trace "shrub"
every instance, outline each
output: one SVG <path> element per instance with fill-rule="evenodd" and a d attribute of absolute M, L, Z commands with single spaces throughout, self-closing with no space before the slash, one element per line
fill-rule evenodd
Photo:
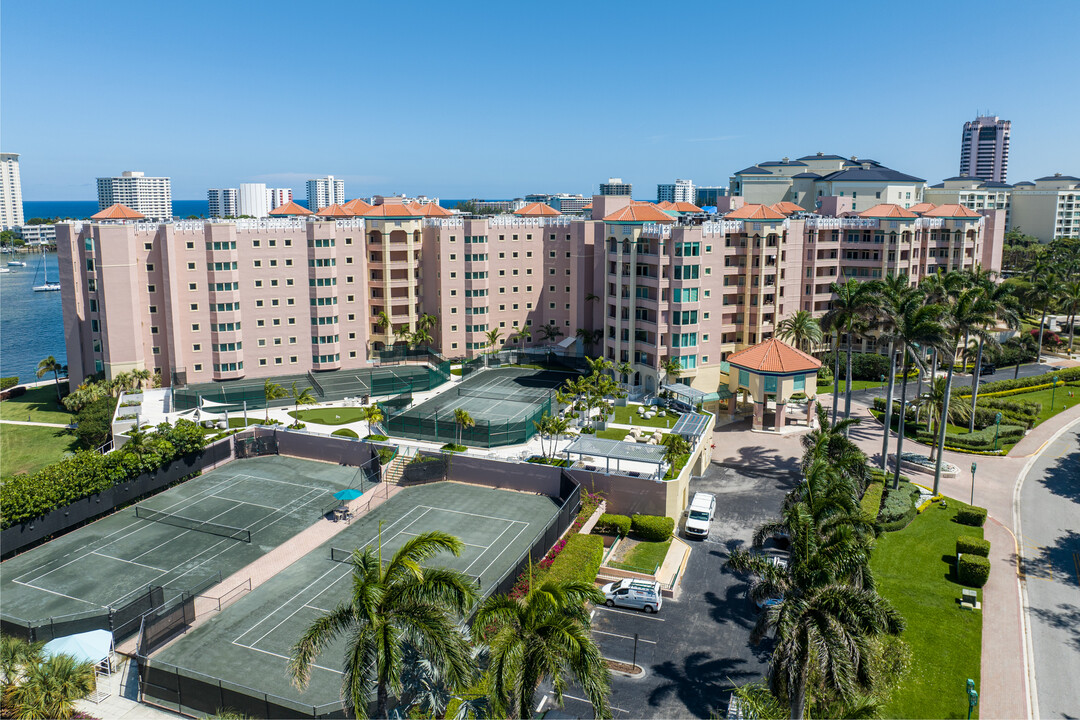
<path fill-rule="evenodd" d="M 358 439 L 358 434 L 354 431 L 350 429 L 346 428 L 341 428 L 331 433 L 332 436 L 346 437 L 356 439 Z"/>
<path fill-rule="evenodd" d="M 1024 388 L 1030 391 L 1039 386 L 1051 387 L 1055 374 L 1059 379 L 1059 385 L 1065 382 L 1080 381 L 1080 366 L 1056 370 L 1046 374 L 1024 378 L 1002 380 L 980 384 L 980 398 L 986 393 L 996 393 L 1002 391 L 1009 391 Z M 970 397 L 970 388 L 968 392 Z"/>
<path fill-rule="evenodd" d="M 632 522 L 630 517 L 625 515 L 611 514 L 606 513 L 601 515 L 594 529 L 596 532 L 615 534 L 621 536 L 627 535 L 630 531 Z"/>
<path fill-rule="evenodd" d="M 894 490 L 890 488 L 886 489 L 879 516 L 879 528 L 884 532 L 891 532 L 900 530 L 907 526 L 917 514 L 916 500 L 919 495 L 918 489 L 908 482 L 902 481 L 898 489 Z"/>
<path fill-rule="evenodd" d="M 872 520 L 878 516 L 884 489 L 883 483 L 879 482 L 873 482 L 868 484 L 861 500 L 860 505 L 863 512 Z"/>
<path fill-rule="evenodd" d="M 97 448 L 108 440 L 111 430 L 112 417 L 118 400 L 110 396 L 106 396 L 92 402 L 83 408 L 77 413 L 75 434 L 87 448 Z"/>
<path fill-rule="evenodd" d="M 961 507 L 956 516 L 957 523 L 974 527 L 980 527 L 984 525 L 986 519 L 987 513 L 985 508 L 971 506 Z"/>
<path fill-rule="evenodd" d="M 956 553 L 978 555 L 984 557 L 988 557 L 991 544 L 987 540 L 973 536 L 967 535 L 959 535 L 956 540 Z"/>
<path fill-rule="evenodd" d="M 369 434 L 363 439 L 367 440 L 380 442 L 384 442 L 389 439 L 387 436 L 379 434 Z"/>
<path fill-rule="evenodd" d="M 995 434 L 995 427 L 992 425 L 972 433 L 966 433 L 956 434 L 946 433 L 945 440 L 945 445 L 954 448 L 976 450 L 992 450 L 994 446 Z M 1018 441 L 1023 438 L 1026 430 L 1023 426 L 1002 424 L 998 430 L 998 444 Z M 917 440 L 929 444 L 936 444 L 937 436 L 936 431 L 934 434 L 924 433 L 918 433 Z"/>
<path fill-rule="evenodd" d="M 883 355 L 872 353 L 855 353 L 852 357 L 852 376 L 854 380 L 880 381 L 882 375 L 888 376 L 889 368 L 888 358 Z M 839 379 L 846 379 L 846 351 L 841 351 L 839 370 Z M 830 374 L 833 366 L 833 358 L 832 353 L 828 353 L 823 359 L 823 366 L 830 368 Z"/>
<path fill-rule="evenodd" d="M 447 443 L 441 447 L 441 451 L 454 453 L 455 452 L 464 452 L 468 450 L 467 446 L 457 444 L 453 443 Z"/>
<path fill-rule="evenodd" d="M 957 565 L 957 576 L 960 583 L 972 587 L 980 588 L 984 586 L 988 579 L 990 571 L 990 562 L 987 558 L 972 554 L 965 554 L 959 557 Z"/>
<path fill-rule="evenodd" d="M 591 584 L 595 579 L 603 557 L 603 540 L 599 536 L 591 535 L 573 534 L 568 537 L 563 548 L 554 559 L 546 575 L 540 581 L 549 580 L 557 581 L 568 580 L 577 580 Z"/>
<path fill-rule="evenodd" d="M 10 376 L 8 377 L 0 377 L 0 391 L 6 390 L 18 384 L 18 376 Z"/>
<path fill-rule="evenodd" d="M 671 537 L 674 529 L 674 521 L 671 517 L 634 514 L 631 519 L 631 531 L 642 540 L 657 542 L 664 541 Z"/>

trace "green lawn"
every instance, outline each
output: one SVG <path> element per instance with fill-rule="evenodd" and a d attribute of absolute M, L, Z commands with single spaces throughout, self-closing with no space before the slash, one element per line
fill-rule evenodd
<path fill-rule="evenodd" d="M 30 421 L 67 424 L 73 422 L 73 415 L 57 402 L 56 389 L 54 384 L 31 389 L 21 396 L 0 402 L 0 419 L 19 421 L 27 421 L 29 415 Z M 66 385 L 65 381 L 62 386 Z"/>
<path fill-rule="evenodd" d="M 1042 409 L 1035 424 L 1039 424 L 1064 410 L 1080 403 L 1080 387 L 1073 385 L 1064 385 L 1059 383 L 1056 389 L 1046 389 L 1027 393 L 1005 396 L 1006 400 L 1029 400 L 1038 402 L 1042 404 Z M 1054 408 L 1051 408 L 1051 400 L 1053 400 Z M 1068 397 L 1071 390 L 1073 397 Z"/>
<path fill-rule="evenodd" d="M 616 428 L 609 428 L 611 429 L 601 430 L 596 432 L 595 436 L 602 439 L 621 440 L 630 432 L 628 429 Z"/>
<path fill-rule="evenodd" d="M 9 425 L 0 425 L 0 476 L 5 477 L 22 473 L 31 473 L 63 458 L 66 453 L 79 451 L 80 447 L 78 439 L 63 429 L 50 427 Z"/>
<path fill-rule="evenodd" d="M 346 437 L 356 439 L 359 437 L 356 432 L 350 429 L 346 428 L 342 428 L 332 432 L 331 435 L 335 436 Z"/>
<path fill-rule="evenodd" d="M 674 426 L 678 419 L 678 413 L 674 416 L 666 414 L 647 419 L 638 414 L 637 409 L 640 405 L 628 405 L 620 407 L 618 406 L 614 408 L 614 416 L 611 421 L 618 424 L 635 425 L 641 427 L 666 428 L 670 428 Z"/>
<path fill-rule="evenodd" d="M 856 380 L 852 382 L 852 392 L 868 389 L 880 389 L 883 384 L 877 381 Z M 834 384 L 817 387 L 817 395 L 822 398 L 825 395 L 829 395 L 833 392 Z M 839 392 L 843 395 L 846 391 L 847 384 L 845 380 L 841 380 L 839 384 Z M 887 380 L 885 384 L 887 388 Z"/>
<path fill-rule="evenodd" d="M 637 572 L 652 574 L 663 561 L 666 555 L 672 539 L 661 542 L 638 542 L 621 562 L 612 562 L 608 565 L 617 568 Z"/>
<path fill-rule="evenodd" d="M 982 529 L 960 525 L 953 520 L 962 503 L 949 498 L 947 511 L 936 504 L 917 517 L 903 530 L 878 537 L 871 561 L 878 592 L 890 601 L 903 616 L 907 626 L 902 637 L 912 650 L 912 668 L 883 710 L 883 717 L 914 718 L 964 718 L 967 709 L 966 680 L 971 677 L 979 690 L 982 618 L 981 612 L 962 611 L 958 605 L 963 587 L 952 578 L 956 536 L 964 534 L 982 537 Z"/>
<path fill-rule="evenodd" d="M 290 416 L 303 422 L 328 425 L 342 425 L 364 420 L 365 408 L 355 407 L 325 407 L 288 412 Z"/>

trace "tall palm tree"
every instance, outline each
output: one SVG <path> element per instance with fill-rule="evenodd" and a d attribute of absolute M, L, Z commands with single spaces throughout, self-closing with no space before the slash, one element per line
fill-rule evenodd
<path fill-rule="evenodd" d="M 842 419 L 835 423 L 829 423 L 828 412 L 820 403 L 815 406 L 819 424 L 810 432 L 803 435 L 801 441 L 804 451 L 801 467 L 805 477 L 815 461 L 826 461 L 843 478 L 849 480 L 859 496 L 870 480 L 870 475 L 866 456 L 848 436 L 848 427 L 861 423 L 861 418 Z"/>
<path fill-rule="evenodd" d="M 89 695 L 95 688 L 95 675 L 92 663 L 78 661 L 70 655 L 58 654 L 42 660 L 25 665 L 17 683 L 9 687 L 4 705 L 11 708 L 12 716 L 28 720 L 50 718 L 65 720 L 74 716 L 76 712 L 75 702 Z"/>
<path fill-rule="evenodd" d="M 622 379 L 621 382 L 629 388 L 629 378 L 634 372 L 632 364 L 628 362 L 623 362 L 615 367 L 615 370 Z"/>
<path fill-rule="evenodd" d="M 131 371 L 132 378 L 136 381 L 136 389 L 142 389 L 147 386 L 144 384 L 151 379 L 152 375 L 149 369 L 142 368 Z"/>
<path fill-rule="evenodd" d="M 591 635 L 588 603 L 601 603 L 605 599 L 591 582 L 564 580 L 534 584 L 523 598 L 515 599 L 505 595 L 491 596 L 480 605 L 472 625 L 473 641 L 489 646 L 489 661 L 487 671 L 488 699 L 495 717 L 530 718 L 536 703 L 536 691 L 545 679 L 551 680 L 557 703 L 561 705 L 568 680 L 577 683 L 592 704 L 596 718 L 611 717 L 608 699 L 611 676 Z"/>
<path fill-rule="evenodd" d="M 547 341 L 552 342 L 556 340 L 564 334 L 562 330 L 558 326 L 550 324 L 545 325 L 541 325 L 539 332 Z"/>
<path fill-rule="evenodd" d="M 344 705 L 350 703 L 357 718 L 366 718 L 371 690 L 376 690 L 376 717 L 387 717 L 390 692 L 400 692 L 404 648 L 408 647 L 433 664 L 450 686 L 463 686 L 473 677 L 474 667 L 467 642 L 456 625 L 478 599 L 475 585 L 467 575 L 451 569 L 424 567 L 423 563 L 446 551 L 458 557 L 465 544 L 459 539 L 441 531 L 429 531 L 409 539 L 387 563 L 383 563 L 381 533 L 377 545 L 355 550 L 349 560 L 353 572 L 350 597 L 312 623 L 291 650 L 287 671 L 298 689 L 306 689 L 317 655 L 340 637 L 346 640 L 341 696 Z"/>
<path fill-rule="evenodd" d="M 1043 342 L 1047 311 L 1060 292 L 1060 281 L 1057 277 L 1049 268 L 1041 267 L 1031 286 L 1030 293 L 1030 303 L 1033 308 L 1041 311 L 1038 339 L 1037 362 L 1041 364 L 1043 360 L 1042 354 Z"/>
<path fill-rule="evenodd" d="M 289 396 L 294 402 L 294 418 L 297 424 L 300 422 L 298 415 L 300 405 L 313 405 L 319 403 L 312 391 L 311 386 L 300 391 L 295 380 L 292 384 Z"/>
<path fill-rule="evenodd" d="M 60 392 L 59 377 L 60 373 L 66 372 L 66 367 L 57 361 L 54 356 L 51 355 L 40 361 L 37 368 L 36 375 L 39 379 L 49 372 L 53 372 L 58 403 L 62 400 Z"/>
<path fill-rule="evenodd" d="M 523 345 L 527 344 L 530 339 L 531 341 L 532 335 L 531 328 L 527 325 L 526 325 L 516 329 L 512 336 L 513 337 L 522 341 Z"/>
<path fill-rule="evenodd" d="M 431 345 L 433 341 L 433 336 L 432 336 L 429 328 L 418 324 L 416 331 L 412 333 L 409 339 L 410 345 L 415 348 L 424 345 Z"/>
<path fill-rule="evenodd" d="M 907 379 L 912 362 L 923 373 L 926 369 L 922 356 L 922 350 L 928 348 L 934 349 L 935 353 L 945 344 L 946 332 L 941 320 L 945 310 L 943 306 L 928 302 L 921 293 L 912 293 L 899 304 L 891 308 L 894 326 L 892 333 L 902 358 L 901 377 Z M 898 490 L 900 475 L 900 460 L 902 453 L 906 415 L 907 390 L 909 383 L 903 382 L 901 386 L 901 396 L 899 412 L 899 429 L 897 438 L 895 472 L 893 488 Z M 890 432 L 890 428 L 885 428 L 886 435 Z M 883 464 L 887 461 L 883 458 Z"/>
<path fill-rule="evenodd" d="M 821 343 L 823 336 L 821 326 L 809 311 L 800 310 L 784 319 L 777 325 L 777 337 L 783 340 L 790 340 L 797 347 L 801 349 L 805 347 L 807 351 L 811 350 L 815 344 Z"/>
<path fill-rule="evenodd" d="M 1070 355 L 1073 351 L 1074 343 L 1074 334 L 1078 311 L 1080 313 L 1080 280 L 1072 280 L 1064 286 L 1061 295 L 1061 299 L 1063 304 L 1063 308 L 1069 313 L 1069 338 L 1068 345 Z"/>
<path fill-rule="evenodd" d="M 689 454 L 692 448 L 689 442 L 682 435 L 670 434 L 664 440 L 665 451 L 664 454 L 664 459 L 672 470 L 674 470 L 680 457 Z"/>
<path fill-rule="evenodd" d="M 412 333 L 408 325 L 409 324 L 403 324 L 393 330 L 393 334 L 395 339 L 395 344 L 399 343 L 403 343 L 407 346 L 411 344 L 411 339 Z"/>
<path fill-rule="evenodd" d="M 282 386 L 269 379 L 264 380 L 264 396 L 266 404 L 266 409 L 265 420 L 269 424 L 269 413 L 270 403 L 275 400 L 288 397 L 288 391 Z"/>
<path fill-rule="evenodd" d="M 454 410 L 454 420 L 458 427 L 458 445 L 461 445 L 461 437 L 463 428 L 469 427 L 470 428 L 475 426 L 475 421 L 469 413 L 461 407 Z"/>
<path fill-rule="evenodd" d="M 384 331 L 391 326 L 391 317 L 384 311 L 380 311 L 375 314 L 375 326 L 379 329 Z"/>
<path fill-rule="evenodd" d="M 594 334 L 591 330 L 584 328 L 578 328 L 575 334 L 577 338 L 581 340 L 583 346 L 584 346 L 586 355 L 588 355 L 593 343 Z"/>
<path fill-rule="evenodd" d="M 879 312 L 877 318 L 877 324 L 884 338 L 888 339 L 888 362 L 889 366 L 888 385 L 885 400 L 884 428 L 881 458 L 881 471 L 887 472 L 887 459 L 892 417 L 892 402 L 894 391 L 896 364 L 895 350 L 896 342 L 895 332 L 896 324 L 894 320 L 896 311 L 901 308 L 906 300 L 918 291 L 911 286 L 909 275 L 905 273 L 896 276 L 889 273 L 879 286 Z M 906 375 L 901 382 L 907 383 Z"/>
<path fill-rule="evenodd" d="M 925 413 L 928 431 L 932 434 L 940 429 L 940 424 L 947 405 L 949 415 L 946 422 L 964 422 L 971 410 L 967 405 L 946 403 L 946 378 L 936 378 L 929 383 L 929 390 L 917 400 L 920 414 Z M 936 441 L 931 442 L 930 460 L 934 459 L 936 450 L 940 453 L 940 447 Z"/>
<path fill-rule="evenodd" d="M 673 380 L 677 380 L 684 370 L 680 362 L 676 359 L 669 357 L 662 362 L 660 368 L 664 375 L 664 381 Z"/>
<path fill-rule="evenodd" d="M 554 418 L 545 412 L 542 416 L 539 421 L 533 421 L 534 427 L 540 439 L 541 453 L 543 457 L 547 458 L 548 454 L 547 449 L 544 443 L 544 437 L 549 437 L 552 435 L 551 428 L 552 422 Z"/>
<path fill-rule="evenodd" d="M 432 330 L 437 323 L 437 318 L 435 315 L 424 313 L 418 319 L 416 324 L 418 329 Z"/>
<path fill-rule="evenodd" d="M 838 328 L 846 332 L 848 339 L 846 361 L 845 418 L 850 417 L 852 393 L 852 360 L 853 344 L 857 326 L 873 317 L 877 310 L 879 299 L 879 283 L 875 281 L 863 282 L 851 278 L 843 286 L 833 282 L 829 287 L 834 295 L 830 308 L 822 318 L 823 329 Z M 839 377 L 834 376 L 834 407 L 838 399 L 837 392 Z"/>
<path fill-rule="evenodd" d="M 382 411 L 377 404 L 373 404 L 363 410 L 362 419 L 368 422 L 369 426 L 369 432 L 371 432 L 371 428 L 380 423 L 385 419 Z"/>
<path fill-rule="evenodd" d="M 992 314 L 992 325 L 1000 323 L 1011 329 L 1020 328 L 1020 305 L 1010 286 L 996 283 L 991 272 L 979 271 L 973 274 L 973 281 L 976 286 L 982 288 L 985 299 Z M 969 432 L 974 432 L 975 411 L 979 390 L 984 344 L 988 343 L 993 347 L 1000 347 L 997 339 L 988 332 L 993 328 L 989 326 L 977 337 L 978 343 L 973 378 L 973 387 L 969 425 Z"/>

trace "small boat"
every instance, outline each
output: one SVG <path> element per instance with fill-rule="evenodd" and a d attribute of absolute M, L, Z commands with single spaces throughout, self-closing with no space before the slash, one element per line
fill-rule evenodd
<path fill-rule="evenodd" d="M 5 267 L 0 267 L 0 274 L 7 274 L 12 272 L 9 268 Z"/>
<path fill-rule="evenodd" d="M 26 262 L 22 261 L 12 260 L 13 261 L 8 261 L 7 265 L 10 266 L 26 267 Z"/>
<path fill-rule="evenodd" d="M 58 281 L 49 281 L 48 276 L 48 269 L 44 254 L 43 254 L 41 267 L 44 271 L 45 279 L 44 284 L 32 287 L 34 292 L 44 292 L 61 291 L 61 286 Z"/>

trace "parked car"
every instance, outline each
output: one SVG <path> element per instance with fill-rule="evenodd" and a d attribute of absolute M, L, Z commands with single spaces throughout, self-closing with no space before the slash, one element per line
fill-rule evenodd
<path fill-rule="evenodd" d="M 660 583 L 655 581 L 631 579 L 627 578 L 602 586 L 601 591 L 606 598 L 605 603 L 608 607 L 620 606 L 638 609 L 642 609 L 648 613 L 655 613 L 661 608 L 663 600 Z"/>
<path fill-rule="evenodd" d="M 697 491 L 693 496 L 685 514 L 686 518 L 684 529 L 685 535 L 689 538 L 703 539 L 709 536 L 711 521 L 714 517 L 716 506 L 716 499 L 714 495 Z"/>
<path fill-rule="evenodd" d="M 980 375 L 993 375 L 996 371 L 996 367 L 991 364 L 982 364 L 980 368 Z"/>

